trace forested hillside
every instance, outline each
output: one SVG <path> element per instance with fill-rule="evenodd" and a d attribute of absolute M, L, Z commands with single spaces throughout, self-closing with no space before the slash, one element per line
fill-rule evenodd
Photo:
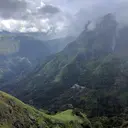
<path fill-rule="evenodd" d="M 90 119 L 92 123 L 99 121 L 98 125 L 102 124 L 104 128 L 113 127 L 120 127 L 127 119 L 127 107 L 128 103 L 127 101 L 128 79 L 128 74 L 127 70 L 128 64 L 128 51 L 126 46 L 128 45 L 128 28 L 126 27 L 119 28 L 117 22 L 115 18 L 112 14 L 108 14 L 103 17 L 97 22 L 95 24 L 95 28 L 90 30 L 89 27 L 91 23 L 87 24 L 84 30 L 76 40 L 68 44 L 64 49 L 64 50 L 52 56 L 48 57 L 46 61 L 42 65 L 38 67 L 30 74 L 25 78 L 17 82 L 12 84 L 8 84 L 1 89 L 14 95 L 25 102 L 40 108 L 49 108 L 49 111 L 54 112 L 64 110 L 71 108 L 78 108 L 82 111 L 85 112 Z M 124 127 L 127 126 L 127 121 Z"/>

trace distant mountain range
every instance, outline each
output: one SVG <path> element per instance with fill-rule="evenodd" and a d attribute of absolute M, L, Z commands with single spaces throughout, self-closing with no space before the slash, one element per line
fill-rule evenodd
<path fill-rule="evenodd" d="M 0 31 L 0 73 L 1 81 L 4 82 L 2 81 L 10 82 L 10 79 L 20 79 L 30 72 L 31 72 L 33 68 L 35 68 L 38 64 L 43 62 L 46 58 L 46 57 L 50 56 L 50 55 L 58 52 L 64 48 L 68 41 L 70 42 L 70 40 L 68 37 L 64 38 L 47 41 L 39 40 L 34 33 L 11 33 L 6 31 L 2 31 L 1 33 Z M 66 41 L 65 45 L 61 45 L 61 47 L 60 48 L 60 44 L 61 40 L 64 44 L 64 41 Z M 35 35 L 35 37 L 34 38 L 33 34 Z"/>
<path fill-rule="evenodd" d="M 120 28 L 115 18 L 112 14 L 107 14 L 94 24 L 93 25 L 94 27 L 90 29 L 92 22 L 89 22 L 86 26 L 84 30 L 75 40 L 71 42 L 61 51 L 49 57 L 26 77 L 22 79 L 11 84 L 7 84 L 3 87 L 1 89 L 17 97 L 23 101 L 30 104 L 40 108 L 49 108 L 50 111 L 58 111 L 64 109 L 68 109 L 72 106 L 74 108 L 78 108 L 87 114 L 93 124 L 94 128 L 105 128 L 120 127 L 125 128 L 124 121 L 127 125 L 128 99 L 127 101 L 128 95 L 127 93 L 128 89 L 128 45 L 128 28 L 127 26 Z"/>

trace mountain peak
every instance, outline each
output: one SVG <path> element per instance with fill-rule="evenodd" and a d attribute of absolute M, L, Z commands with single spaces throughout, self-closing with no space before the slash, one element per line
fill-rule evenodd
<path fill-rule="evenodd" d="M 111 13 L 109 13 L 105 15 L 104 14 L 103 19 L 108 20 L 115 19 L 115 16 Z"/>

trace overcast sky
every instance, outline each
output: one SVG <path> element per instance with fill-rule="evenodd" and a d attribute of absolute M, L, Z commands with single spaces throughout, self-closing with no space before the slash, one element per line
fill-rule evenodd
<path fill-rule="evenodd" d="M 0 0 L 0 29 L 3 30 L 11 31 L 28 32 L 38 32 L 38 31 L 47 33 L 53 35 L 63 36 L 67 34 L 74 34 L 77 32 L 81 31 L 86 22 L 90 19 L 95 19 L 101 16 L 111 12 L 117 15 L 117 18 L 120 22 L 127 23 L 128 16 L 128 0 Z"/>

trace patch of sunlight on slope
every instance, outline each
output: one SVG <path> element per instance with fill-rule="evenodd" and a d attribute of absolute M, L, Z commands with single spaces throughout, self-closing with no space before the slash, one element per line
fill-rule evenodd
<path fill-rule="evenodd" d="M 79 122 L 83 121 L 78 117 L 75 115 L 73 115 L 73 110 L 66 110 L 66 111 L 59 113 L 55 114 L 57 115 L 51 116 L 51 117 L 58 120 L 65 121 L 81 121 Z"/>
<path fill-rule="evenodd" d="M 0 128 L 11 128 L 11 126 L 7 124 L 3 125 L 0 125 Z"/>

